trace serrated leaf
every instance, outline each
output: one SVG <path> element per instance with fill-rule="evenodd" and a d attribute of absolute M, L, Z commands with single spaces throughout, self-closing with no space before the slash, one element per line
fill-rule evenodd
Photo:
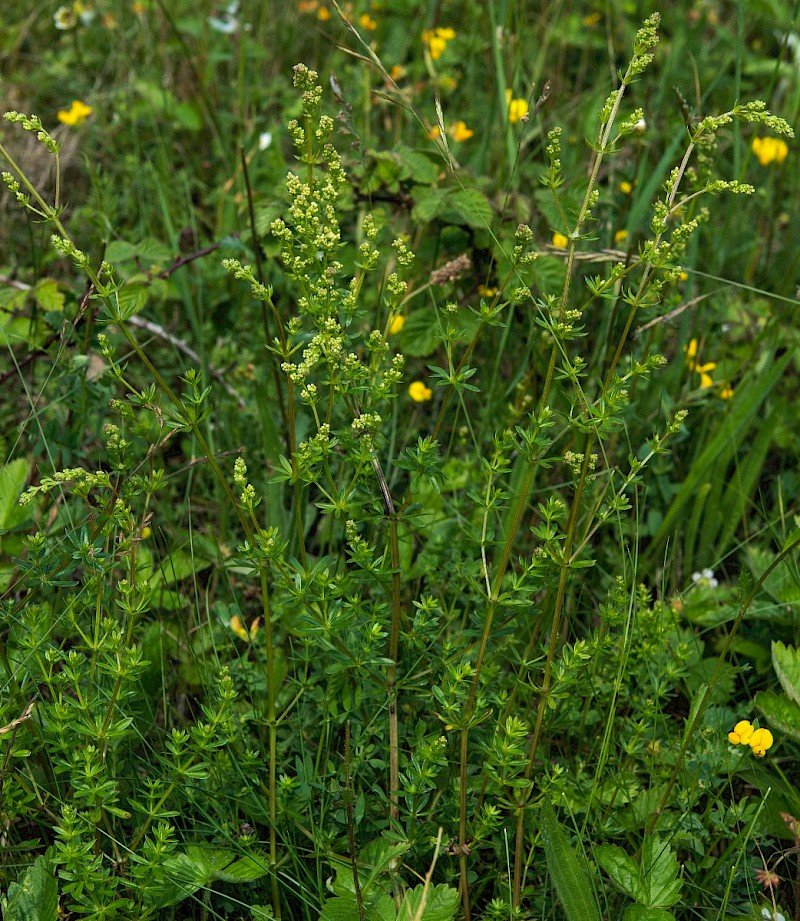
<path fill-rule="evenodd" d="M 794 529 L 786 538 L 782 547 L 782 552 L 786 551 L 790 547 L 797 542 L 800 541 L 800 529 Z"/>
<path fill-rule="evenodd" d="M 62 312 L 65 300 L 65 296 L 59 289 L 58 283 L 53 279 L 47 278 L 43 278 L 36 285 L 33 291 L 34 297 L 37 302 L 45 311 Z"/>
<path fill-rule="evenodd" d="M 58 887 L 52 871 L 44 856 L 38 856 L 32 866 L 28 867 L 20 881 L 9 885 L 3 913 L 4 921 L 57 921 L 58 913 Z"/>
<path fill-rule="evenodd" d="M 464 224 L 476 229 L 480 229 L 491 226 L 494 213 L 488 200 L 484 194 L 475 188 L 457 189 L 450 197 L 448 205 L 461 219 Z"/>
<path fill-rule="evenodd" d="M 771 646 L 773 666 L 781 686 L 788 697 L 796 704 L 800 704 L 800 652 L 794 648 L 785 646 L 782 642 L 772 642 Z"/>
<path fill-rule="evenodd" d="M 400 336 L 400 346 L 402 353 L 411 357 L 428 357 L 437 349 L 442 337 L 434 312 L 430 309 L 426 310 L 416 310 L 407 317 Z"/>
<path fill-rule="evenodd" d="M 668 844 L 657 836 L 652 836 L 646 839 L 642 852 L 641 873 L 645 884 L 646 898 L 637 900 L 652 908 L 672 906 L 679 900 L 683 881 L 678 878 L 680 870 L 677 859 Z"/>
<path fill-rule="evenodd" d="M 405 145 L 401 144 L 396 148 L 395 153 L 406 169 L 405 175 L 417 183 L 429 185 L 436 181 L 441 170 L 440 165 L 426 153 L 415 150 Z"/>
<path fill-rule="evenodd" d="M 595 848 L 593 852 L 596 862 L 606 873 L 612 881 L 624 894 L 637 901 L 643 901 L 646 893 L 644 884 L 639 867 L 633 858 L 629 857 L 621 847 L 609 844 L 602 844 Z"/>
<path fill-rule="evenodd" d="M 19 458 L 4 465 L 0 470 L 0 528 L 7 529 L 12 527 L 27 517 L 28 513 L 25 508 L 18 505 L 18 500 L 27 481 L 31 464 L 27 459 Z"/>
<path fill-rule="evenodd" d="M 427 223 L 445 213 L 452 190 L 425 186 L 420 186 L 412 192 L 415 203 L 412 212 L 412 218 L 418 223 Z"/>
<path fill-rule="evenodd" d="M 545 801 L 541 808 L 542 831 L 548 868 L 555 884 L 557 893 L 563 905 L 567 921 L 600 921 L 600 913 L 589 882 L 580 861 L 559 824 L 549 803 Z"/>
<path fill-rule="evenodd" d="M 452 921 L 458 909 L 459 903 L 458 890 L 446 884 L 441 884 L 429 888 L 424 909 L 420 917 L 421 921 Z M 406 892 L 397 917 L 397 921 L 415 921 L 422 899 L 424 891 L 424 886 L 420 885 L 411 890 Z"/>
<path fill-rule="evenodd" d="M 796 741 L 800 741 L 800 706 L 785 696 L 768 691 L 763 691 L 756 694 L 755 705 L 766 719 L 772 729 L 776 729 Z"/>
<path fill-rule="evenodd" d="M 622 921 L 675 921 L 675 917 L 673 913 L 667 910 L 660 908 L 650 908 L 637 904 L 627 906 Z"/>
<path fill-rule="evenodd" d="M 354 894 L 330 899 L 323 905 L 319 921 L 357 921 L 359 917 L 358 903 Z M 364 915 L 365 921 L 394 921 L 395 917 L 394 902 L 390 896 L 383 894 L 372 903 L 364 903 Z"/>

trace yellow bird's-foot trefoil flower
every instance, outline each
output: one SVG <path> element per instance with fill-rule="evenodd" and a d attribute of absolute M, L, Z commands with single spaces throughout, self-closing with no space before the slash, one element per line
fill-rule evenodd
<path fill-rule="evenodd" d="M 411 399 L 416 402 L 422 402 L 431 401 L 434 392 L 421 381 L 413 381 L 408 388 L 408 393 Z"/>
<path fill-rule="evenodd" d="M 64 124 L 71 126 L 77 126 L 83 123 L 93 112 L 93 108 L 78 100 L 74 100 L 69 110 L 62 110 L 58 111 L 57 116 L 58 120 Z"/>

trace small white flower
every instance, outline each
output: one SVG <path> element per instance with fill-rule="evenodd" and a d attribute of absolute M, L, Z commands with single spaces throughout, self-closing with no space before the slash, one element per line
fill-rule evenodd
<path fill-rule="evenodd" d="M 644 118 L 640 118 L 633 126 L 633 131 L 640 134 L 644 133 L 647 127 L 646 122 Z"/>
<path fill-rule="evenodd" d="M 707 568 L 700 572 L 694 572 L 692 575 L 692 580 L 696 585 L 704 587 L 713 588 L 718 587 L 719 583 L 715 577 L 714 570 Z"/>
<path fill-rule="evenodd" d="M 764 921 L 770 921 L 772 914 L 769 908 L 765 906 L 761 911 L 762 918 L 764 918 Z"/>
<path fill-rule="evenodd" d="M 259 151 L 263 151 L 267 149 L 271 146 L 273 138 L 272 132 L 268 131 L 264 131 L 259 135 L 258 146 Z"/>

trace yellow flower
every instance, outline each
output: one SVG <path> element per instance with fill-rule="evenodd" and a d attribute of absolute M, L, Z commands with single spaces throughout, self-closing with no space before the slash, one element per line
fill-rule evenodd
<path fill-rule="evenodd" d="M 680 282 L 685 282 L 688 278 L 688 273 L 685 271 L 681 271 L 679 277 Z"/>
<path fill-rule="evenodd" d="M 135 15 L 140 16 L 144 15 L 146 9 L 144 3 L 139 0 L 135 0 L 131 6 L 131 10 Z"/>
<path fill-rule="evenodd" d="M 510 123 L 514 124 L 526 118 L 528 113 L 528 104 L 526 100 L 521 98 L 512 98 L 513 94 L 511 89 L 507 89 L 505 95 L 508 112 L 508 119 Z"/>
<path fill-rule="evenodd" d="M 470 138 L 475 134 L 472 130 L 468 128 L 465 122 L 462 120 L 454 123 L 450 129 L 450 134 L 456 142 L 461 142 Z"/>
<path fill-rule="evenodd" d="M 408 390 L 409 396 L 416 402 L 423 402 L 431 400 L 434 392 L 421 381 L 414 381 L 409 385 Z"/>
<path fill-rule="evenodd" d="M 456 33 L 452 28 L 446 27 L 440 27 L 433 30 L 423 30 L 422 37 L 423 44 L 427 46 L 431 59 L 436 60 L 441 57 L 446 48 L 448 42 L 456 37 Z"/>
<path fill-rule="evenodd" d="M 619 184 L 619 189 L 623 194 L 630 195 L 633 188 L 632 184 L 628 181 L 623 180 Z"/>
<path fill-rule="evenodd" d="M 397 81 L 403 79 L 406 75 L 407 72 L 405 67 L 399 64 L 395 64 L 390 71 L 390 75 L 393 80 Z"/>
<path fill-rule="evenodd" d="M 602 16 L 600 12 L 594 12 L 584 17 L 582 21 L 584 25 L 588 27 L 592 27 L 596 25 L 601 20 Z"/>
<path fill-rule="evenodd" d="M 781 163 L 785 160 L 788 155 L 789 149 L 785 141 L 779 138 L 769 137 L 755 137 L 752 143 L 752 149 L 762 166 L 767 166 L 774 162 Z"/>
<path fill-rule="evenodd" d="M 66 125 L 75 126 L 82 124 L 92 113 L 92 107 L 85 105 L 81 100 L 74 100 L 69 110 L 60 110 L 57 114 L 58 120 Z"/>
<path fill-rule="evenodd" d="M 696 339 L 692 339 L 686 348 L 687 364 L 690 370 L 700 374 L 700 389 L 706 389 L 713 386 L 713 380 L 709 372 L 715 369 L 717 365 L 713 362 L 707 362 L 700 365 L 698 353 L 698 343 Z"/>
<path fill-rule="evenodd" d="M 767 749 L 771 748 L 774 742 L 772 733 L 768 730 L 763 728 L 759 728 L 754 730 L 749 740 L 749 744 L 754 754 L 758 757 L 763 757 Z"/>
<path fill-rule="evenodd" d="M 362 13 L 359 19 L 360 24 L 363 28 L 369 31 L 376 31 L 378 23 L 367 13 Z"/>
<path fill-rule="evenodd" d="M 321 21 L 329 21 L 331 18 L 331 13 L 326 7 L 322 6 L 317 10 L 317 18 Z"/>
<path fill-rule="evenodd" d="M 141 534 L 141 538 L 145 540 L 149 538 L 152 534 L 152 530 L 151 527 L 146 525 L 146 526 L 142 528 Z"/>
<path fill-rule="evenodd" d="M 498 293 L 498 288 L 494 287 L 488 286 L 481 284 L 478 288 L 478 292 L 480 296 L 490 298 L 494 297 Z"/>
<path fill-rule="evenodd" d="M 735 726 L 733 731 L 728 734 L 729 741 L 733 744 L 748 744 L 754 733 L 754 729 L 751 723 L 746 720 L 738 722 Z"/>
<path fill-rule="evenodd" d="M 563 234 L 559 232 L 553 233 L 552 243 L 553 247 L 560 249 L 565 249 L 569 246 L 569 241 L 568 237 Z"/>
<path fill-rule="evenodd" d="M 319 5 L 318 0 L 299 0 L 297 7 L 298 11 L 304 13 L 308 13 L 316 11 Z"/>
<path fill-rule="evenodd" d="M 734 394 L 734 391 L 730 384 L 725 384 L 722 388 L 719 393 L 719 397 L 724 400 L 728 400 L 732 398 Z"/>
<path fill-rule="evenodd" d="M 613 239 L 615 243 L 620 243 L 627 239 L 628 235 L 628 231 L 625 229 L 620 229 L 615 232 Z"/>
<path fill-rule="evenodd" d="M 389 334 L 394 335 L 399 334 L 402 330 L 405 324 L 405 317 L 401 314 L 394 316 L 390 322 L 389 329 Z"/>
<path fill-rule="evenodd" d="M 427 135 L 429 139 L 433 140 L 437 140 L 440 136 L 440 130 L 438 125 L 433 125 L 433 127 L 428 131 Z"/>
<path fill-rule="evenodd" d="M 256 618 L 251 624 L 249 632 L 245 629 L 239 616 L 235 614 L 229 621 L 229 628 L 241 639 L 249 643 L 254 640 L 259 629 L 261 618 Z"/>

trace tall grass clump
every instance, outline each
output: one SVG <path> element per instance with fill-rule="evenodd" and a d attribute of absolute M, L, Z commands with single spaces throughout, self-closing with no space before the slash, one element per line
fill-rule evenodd
<path fill-rule="evenodd" d="M 430 146 L 366 152 L 357 115 L 337 81 L 338 128 L 315 70 L 296 64 L 288 134 L 296 164 L 279 199 L 260 200 L 243 150 L 239 175 L 245 235 L 221 246 L 222 285 L 241 313 L 230 342 L 210 348 L 179 376 L 148 332 L 187 355 L 188 344 L 141 315 L 176 296 L 170 270 L 148 267 L 147 249 L 120 240 L 99 251 L 83 245 L 64 214 L 59 142 L 37 116 L 8 112 L 6 123 L 32 136 L 53 159 L 53 182 L 38 185 L 4 140 L 5 186 L 31 220 L 49 226 L 53 250 L 86 286 L 61 328 L 63 384 L 75 386 L 62 426 L 83 432 L 70 464 L 47 454 L 48 434 L 3 467 L 0 511 L 15 559 L 4 571 L 0 612 L 1 875 L 5 918 L 274 918 L 376 921 L 622 917 L 629 921 L 758 915 L 766 903 L 753 888 L 760 843 L 777 834 L 768 789 L 774 782 L 787 816 L 800 809 L 791 781 L 765 758 L 780 733 L 800 739 L 793 639 L 771 650 L 783 692 L 757 697 L 762 726 L 736 683 L 743 626 L 755 606 L 788 606 L 796 531 L 775 525 L 775 539 L 738 561 L 739 588 L 722 591 L 706 567 L 682 596 L 710 513 L 691 498 L 704 484 L 736 518 L 716 527 L 719 541 L 745 540 L 738 528 L 760 467 L 741 462 L 738 494 L 708 478 L 767 401 L 791 359 L 776 355 L 754 368 L 747 393 L 718 393 L 728 413 L 692 461 L 682 487 L 677 474 L 696 424 L 682 402 L 686 375 L 711 374 L 696 337 L 677 348 L 668 326 L 689 251 L 702 271 L 705 233 L 725 199 L 752 196 L 753 184 L 716 175 L 721 143 L 734 130 L 792 138 L 790 125 L 755 100 L 701 118 L 686 108 L 671 162 L 645 204 L 647 219 L 600 246 L 618 190 L 607 181 L 647 128 L 649 113 L 629 100 L 634 84 L 645 83 L 660 39 L 655 13 L 637 30 L 627 67 L 587 121 L 592 132 L 582 164 L 563 126 L 542 127 L 537 219 L 508 207 L 524 150 L 512 127 L 537 115 L 524 99 L 501 93 L 505 203 L 457 163 L 441 101 L 429 125 L 368 44 L 361 63 L 381 75 L 384 102 L 432 131 Z M 32 281 L 27 294 L 56 311 L 58 285 Z M 451 39 L 442 28 L 426 33 L 429 65 Z M 14 332 L 33 349 L 48 335 L 32 325 Z M 231 357 L 236 375 L 216 371 L 221 356 Z M 37 395 L 26 393 L 34 424 Z"/>

